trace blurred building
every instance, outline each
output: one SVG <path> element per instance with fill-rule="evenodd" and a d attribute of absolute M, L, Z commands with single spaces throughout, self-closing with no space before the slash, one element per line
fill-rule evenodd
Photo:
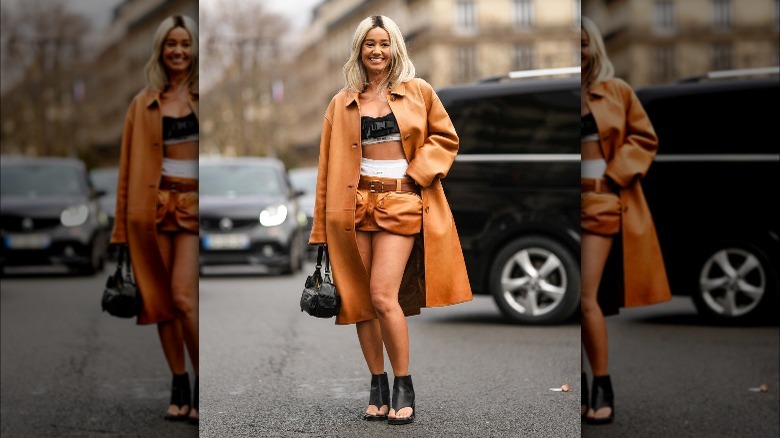
<path fill-rule="evenodd" d="M 198 2 L 194 0 L 125 0 L 116 7 L 111 25 L 106 33 L 105 45 L 91 67 L 91 71 L 86 85 L 88 100 L 86 119 L 87 123 L 84 145 L 88 150 L 87 154 L 95 161 L 105 164 L 118 164 L 122 131 L 125 115 L 132 98 L 145 87 L 144 68 L 151 54 L 154 34 L 160 23 L 166 18 L 172 15 L 186 15 L 198 21 Z"/>
<path fill-rule="evenodd" d="M 709 71 L 777 66 L 780 49 L 780 1 L 772 0 L 584 0 L 582 12 L 596 23 L 604 37 L 608 54 L 616 69 L 616 74 L 636 87 L 651 84 L 662 83 L 704 74 Z"/>
<path fill-rule="evenodd" d="M 436 88 L 452 84 L 469 82 L 485 77 L 517 70 L 577 66 L 580 62 L 579 46 L 580 0 L 324 0 L 315 8 L 312 22 L 309 28 L 301 32 L 304 43 L 296 59 L 292 73 L 286 80 L 287 95 L 295 111 L 285 117 L 289 124 L 287 140 L 299 161 L 305 163 L 316 163 L 323 115 L 329 101 L 344 85 L 342 68 L 349 56 L 352 37 L 359 22 L 371 15 L 386 15 L 397 23 L 403 33 L 418 76 L 426 80 Z"/>
<path fill-rule="evenodd" d="M 78 156 L 91 165 L 114 165 L 118 163 L 124 117 L 131 100 L 145 85 L 144 67 L 151 53 L 154 33 L 162 19 L 174 14 L 184 14 L 198 20 L 198 2 L 194 0 L 124 0 L 114 9 L 112 21 L 97 43 L 76 45 L 74 37 L 59 36 L 55 45 L 45 33 L 36 37 L 41 40 L 40 61 L 33 59 L 21 79 L 2 92 L 2 153 L 33 155 L 61 155 Z M 62 28 L 72 19 L 72 15 L 61 19 Z M 47 11 L 41 11 L 40 16 L 46 15 Z"/>

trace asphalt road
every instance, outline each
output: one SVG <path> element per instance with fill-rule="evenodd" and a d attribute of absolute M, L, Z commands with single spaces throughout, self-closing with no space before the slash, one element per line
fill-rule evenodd
<path fill-rule="evenodd" d="M 243 277 L 217 276 L 201 277 L 200 298 L 202 349 L 201 416 L 200 437 L 211 437 L 580 437 L 579 407 L 580 333 L 578 324 L 544 327 L 506 324 L 490 297 L 477 297 L 472 302 L 446 308 L 424 309 L 422 314 L 408 319 L 411 339 L 411 373 L 415 382 L 417 417 L 414 424 L 394 427 L 382 422 L 365 422 L 360 417 L 367 403 L 370 377 L 358 345 L 354 326 L 334 326 L 334 320 L 316 319 L 301 312 L 298 304 L 305 278 L 314 265 L 307 264 L 304 272 L 291 277 Z M 550 391 L 566 383 L 573 387 L 571 392 Z M 391 367 L 386 359 L 386 369 L 392 378 Z"/>
<path fill-rule="evenodd" d="M 159 342 L 155 326 L 137 326 L 134 321 L 111 317 L 100 310 L 100 299 L 105 279 L 112 267 L 107 267 L 105 272 L 92 277 L 74 277 L 34 274 L 23 277 L 3 277 L 0 283 L 0 434 L 3 438 L 24 437 L 198 437 L 198 427 L 184 423 L 165 422 L 163 416 L 169 399 L 171 378 Z"/>
<path fill-rule="evenodd" d="M 777 438 L 780 434 L 780 329 L 776 323 L 764 323 L 747 326 L 725 326 L 708 323 L 699 318 L 689 298 L 676 297 L 672 301 L 649 307 L 622 310 L 620 315 L 608 318 L 608 331 L 610 351 L 610 368 L 616 400 L 615 423 L 603 426 L 582 425 L 582 437 L 667 437 L 732 437 Z M 768 392 L 755 391 L 762 384 L 768 384 Z"/>

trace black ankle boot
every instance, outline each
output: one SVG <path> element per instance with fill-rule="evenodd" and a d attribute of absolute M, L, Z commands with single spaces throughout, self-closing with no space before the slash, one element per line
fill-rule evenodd
<path fill-rule="evenodd" d="M 188 374 L 186 372 L 182 374 L 173 374 L 170 404 L 176 406 L 181 409 L 185 405 L 189 406 L 191 402 L 190 384 Z M 166 412 L 164 419 L 171 421 L 178 421 L 185 420 L 188 416 L 189 412 L 178 415 L 171 415 Z"/>
<path fill-rule="evenodd" d="M 581 419 L 584 419 L 587 414 L 589 406 L 589 392 L 587 376 L 586 372 L 582 372 L 581 377 L 581 403 L 582 407 L 581 414 Z"/>
<path fill-rule="evenodd" d="M 188 422 L 192 424 L 199 424 L 199 401 L 198 403 L 199 395 L 199 377 L 197 374 L 194 382 L 193 391 L 192 408 L 188 417 Z"/>
<path fill-rule="evenodd" d="M 392 409 L 394 409 L 397 414 L 402 408 L 411 407 L 413 411 L 409 417 L 399 418 L 388 418 L 388 424 L 397 425 L 413 423 L 416 414 L 415 403 L 415 395 L 412 383 L 411 375 L 406 376 L 395 376 L 392 398 Z"/>
<path fill-rule="evenodd" d="M 590 408 L 595 412 L 602 408 L 607 407 L 611 408 L 610 416 L 603 418 L 598 418 L 586 417 L 586 422 L 590 424 L 605 424 L 613 422 L 615 412 L 614 403 L 614 395 L 609 374 L 604 376 L 594 376 L 593 380 L 591 400 Z"/>
<path fill-rule="evenodd" d="M 387 373 L 382 374 L 372 374 L 370 394 L 369 401 L 369 405 L 377 406 L 377 408 L 381 410 L 382 406 L 388 406 L 389 411 L 389 402 L 390 394 Z M 378 415 L 364 414 L 363 419 L 369 421 L 378 421 L 387 419 L 387 413 Z"/>

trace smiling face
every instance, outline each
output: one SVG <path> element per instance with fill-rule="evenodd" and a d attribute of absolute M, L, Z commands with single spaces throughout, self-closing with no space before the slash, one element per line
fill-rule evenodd
<path fill-rule="evenodd" d="M 581 67 L 583 72 L 586 72 L 590 64 L 591 55 L 590 46 L 590 40 L 588 34 L 583 30 L 581 30 Z"/>
<path fill-rule="evenodd" d="M 390 37 L 387 31 L 380 27 L 373 27 L 367 34 L 362 44 L 361 57 L 363 63 L 370 77 L 378 75 L 389 69 L 391 57 L 390 42 Z"/>
<path fill-rule="evenodd" d="M 177 27 L 170 30 L 163 43 L 162 56 L 163 63 L 169 76 L 173 74 L 180 74 L 188 72 L 192 64 L 192 44 L 191 37 L 188 31 L 181 27 Z"/>

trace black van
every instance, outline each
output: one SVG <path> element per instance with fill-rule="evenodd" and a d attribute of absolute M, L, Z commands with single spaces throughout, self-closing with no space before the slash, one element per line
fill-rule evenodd
<path fill-rule="evenodd" d="M 460 137 L 460 147 L 457 158 L 443 184 L 459 233 L 472 289 L 475 294 L 492 294 L 500 310 L 512 321 L 537 324 L 562 322 L 578 314 L 580 299 L 580 156 L 579 141 L 580 69 L 575 68 L 519 72 L 470 84 L 446 87 L 437 91 Z"/>
<path fill-rule="evenodd" d="M 642 185 L 655 220 L 673 295 L 691 295 L 701 315 L 724 321 L 749 320 L 772 309 L 778 297 L 778 278 L 780 262 L 780 216 L 777 211 L 780 188 L 780 143 L 775 132 L 779 116 L 780 86 L 777 68 L 746 71 L 716 72 L 670 84 L 643 87 L 636 92 L 659 136 L 659 152 Z"/>

